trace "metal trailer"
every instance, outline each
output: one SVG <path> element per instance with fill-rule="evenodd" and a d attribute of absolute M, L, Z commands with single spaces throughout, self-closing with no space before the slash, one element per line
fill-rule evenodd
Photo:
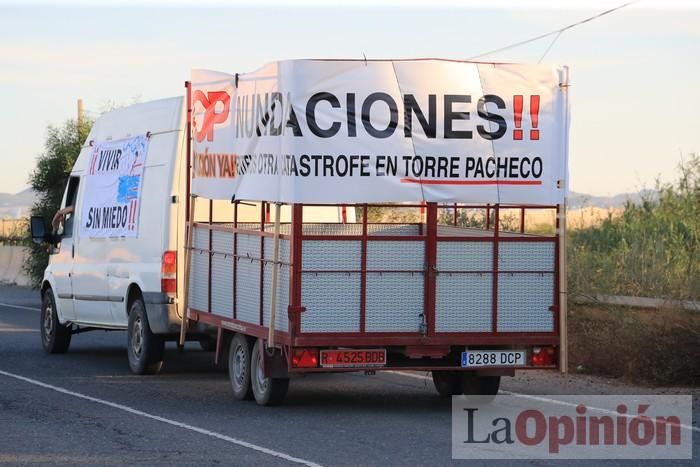
<path fill-rule="evenodd" d="M 545 369 L 566 371 L 566 314 L 563 206 L 493 205 L 440 205 L 433 203 L 379 205 L 369 204 L 340 206 L 345 210 L 356 209 L 362 222 L 316 223 L 304 222 L 305 204 L 284 205 L 291 211 L 291 222 L 280 222 L 280 205 L 260 201 L 259 222 L 239 222 L 239 201 L 232 201 L 231 222 L 212 222 L 213 201 L 209 201 L 209 221 L 193 222 L 195 203 L 190 195 L 188 178 L 188 201 L 185 304 L 187 308 L 180 341 L 184 342 L 186 331 L 199 323 L 216 328 L 216 360 L 227 359 L 234 394 L 239 400 L 254 397 L 261 406 L 282 403 L 291 374 L 313 372 L 408 370 L 431 371 L 439 394 L 497 394 L 501 376 L 512 376 L 515 370 Z M 374 207 L 421 210 L 420 223 L 368 223 L 369 209 Z M 543 209 L 556 211 L 555 233 L 549 236 L 525 232 L 526 212 Z M 458 217 L 464 211 L 481 210 L 485 223 L 481 228 L 460 227 Z M 506 209 L 519 211 L 520 226 L 513 231 L 502 231 L 502 212 Z"/>

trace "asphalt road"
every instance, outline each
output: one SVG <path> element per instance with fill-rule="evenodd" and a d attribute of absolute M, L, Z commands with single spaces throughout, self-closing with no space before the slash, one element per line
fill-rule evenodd
<path fill-rule="evenodd" d="M 494 465 L 494 461 L 455 461 L 451 459 L 451 401 L 438 397 L 431 383 L 419 374 L 378 373 L 373 376 L 357 374 L 307 376 L 293 379 L 285 406 L 268 408 L 233 400 L 226 373 L 215 368 L 212 356 L 189 344 L 182 353 L 169 343 L 163 373 L 148 377 L 132 376 L 128 370 L 124 332 L 92 332 L 75 336 L 66 355 L 46 355 L 41 348 L 39 331 L 38 294 L 27 289 L 0 286 L 0 465 L 300 465 L 444 465 L 449 464 Z M 505 379 L 501 389 L 523 394 L 693 394 L 694 460 L 670 462 L 648 461 L 507 461 L 507 465 L 649 465 L 698 465 L 700 434 L 700 391 L 696 388 L 652 388 L 634 387 L 600 378 L 532 372 Z"/>

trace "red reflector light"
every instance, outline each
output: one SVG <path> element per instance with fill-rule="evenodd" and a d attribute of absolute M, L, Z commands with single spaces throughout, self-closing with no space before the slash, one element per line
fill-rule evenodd
<path fill-rule="evenodd" d="M 161 291 L 164 293 L 173 294 L 177 294 L 177 251 L 165 251 L 162 257 L 161 276 Z"/>
<path fill-rule="evenodd" d="M 319 353 L 318 349 L 293 349 L 291 358 L 293 367 L 302 368 L 313 368 L 318 367 L 319 358 L 318 357 Z"/>
<path fill-rule="evenodd" d="M 176 279 L 161 279 L 161 291 L 164 293 L 172 294 L 176 294 L 177 292 L 177 283 Z"/>
<path fill-rule="evenodd" d="M 532 366 L 551 366 L 555 365 L 555 348 L 550 346 L 546 346 L 544 347 L 533 347 L 532 352 Z"/>
<path fill-rule="evenodd" d="M 162 258 L 162 266 L 161 270 L 163 277 L 173 278 L 177 271 L 177 255 L 176 251 L 164 251 Z"/>

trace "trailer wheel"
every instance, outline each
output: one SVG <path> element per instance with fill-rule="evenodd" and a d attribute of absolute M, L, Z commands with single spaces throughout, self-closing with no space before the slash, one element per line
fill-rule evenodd
<path fill-rule="evenodd" d="M 476 395 L 491 396 L 495 397 L 499 391 L 501 376 L 479 376 L 473 372 L 463 372 L 461 384 L 462 393 L 466 395 Z"/>
<path fill-rule="evenodd" d="M 259 405 L 266 406 L 278 405 L 282 403 L 288 390 L 289 382 L 289 378 L 268 378 L 264 377 L 262 365 L 262 352 L 265 352 L 264 345 L 262 339 L 258 339 L 253 347 L 251 358 L 251 383 L 253 395 L 256 401 Z"/>
<path fill-rule="evenodd" d="M 131 371 L 135 374 L 155 374 L 162 368 L 163 362 L 165 342 L 163 336 L 155 334 L 151 331 L 145 310 L 145 306 L 141 298 L 136 298 L 131 304 L 129 309 L 128 332 L 127 347 L 128 345 L 128 358 Z"/>
<path fill-rule="evenodd" d="M 460 379 L 460 372 L 448 371 L 433 371 L 432 374 L 433 381 L 436 389 L 439 394 L 444 397 L 461 394 Z"/>
<path fill-rule="evenodd" d="M 500 386 L 501 376 L 478 376 L 478 382 L 479 390 L 481 395 L 488 395 L 497 396 Z"/>
<path fill-rule="evenodd" d="M 239 400 L 248 400 L 252 399 L 251 378 L 251 352 L 249 343 L 246 337 L 240 334 L 236 333 L 231 341 L 230 349 L 228 355 L 228 367 L 229 377 L 235 398 Z"/>
<path fill-rule="evenodd" d="M 67 352 L 71 341 L 72 332 L 69 326 L 64 326 L 59 322 L 52 290 L 49 288 L 43 292 L 40 325 L 42 345 L 45 351 L 50 354 L 63 353 Z"/>

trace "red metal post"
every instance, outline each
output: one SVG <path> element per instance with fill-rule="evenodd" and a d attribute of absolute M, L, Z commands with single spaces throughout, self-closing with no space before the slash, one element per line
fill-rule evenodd
<path fill-rule="evenodd" d="M 183 296 L 183 302 L 181 311 L 182 319 L 178 345 L 183 346 L 185 341 L 187 328 L 189 324 L 188 314 L 189 306 L 189 275 L 191 256 L 191 252 L 192 226 L 193 219 L 190 219 L 191 199 L 190 201 L 192 161 L 191 150 L 191 126 L 192 118 L 191 95 L 191 82 L 185 81 L 186 93 L 186 153 L 184 162 L 186 166 L 185 213 L 185 232 L 186 246 L 183 250 L 184 256 L 181 260 L 185 265 L 184 289 L 181 291 Z"/>
<path fill-rule="evenodd" d="M 259 281 L 259 324 L 264 327 L 264 269 L 265 263 L 263 259 L 265 254 L 264 249 L 264 241 L 265 237 L 263 234 L 265 231 L 265 225 L 269 211 L 269 207 L 266 201 L 261 202 L 260 225 L 260 260 L 259 264 L 260 268 Z"/>
<path fill-rule="evenodd" d="M 453 226 L 455 226 L 456 227 L 458 223 L 458 218 L 457 203 L 454 203 L 453 222 Z"/>
<path fill-rule="evenodd" d="M 188 81 L 185 82 L 186 92 L 186 139 L 186 184 L 185 207 L 185 217 L 186 225 L 189 226 L 190 205 L 191 175 L 192 164 L 191 155 L 191 123 L 192 119 L 191 96 L 191 83 Z"/>
<path fill-rule="evenodd" d="M 233 318 L 236 319 L 237 317 L 237 307 L 236 303 L 237 291 L 237 240 L 238 235 L 237 231 L 238 223 L 237 225 L 238 211 L 238 203 L 234 203 L 233 208 L 233 281 L 232 288 L 233 300 L 232 304 L 233 312 Z"/>
<path fill-rule="evenodd" d="M 561 240 L 560 233 L 560 218 L 559 220 L 561 206 L 557 204 L 556 211 L 555 230 L 556 234 L 555 251 L 554 280 L 554 295 L 553 299 L 555 316 L 554 314 L 554 332 L 561 334 L 560 333 L 560 329 L 561 297 L 559 292 L 560 290 L 560 256 L 562 253 L 560 247 Z"/>
<path fill-rule="evenodd" d="M 426 222 L 425 255 L 425 261 L 426 265 L 425 270 L 424 305 L 425 306 L 424 313 L 428 336 L 434 336 L 435 332 L 436 285 L 437 238 L 437 203 L 427 203 Z"/>
<path fill-rule="evenodd" d="M 490 209 L 489 205 L 487 205 L 486 210 L 486 230 L 489 230 L 490 228 Z"/>
<path fill-rule="evenodd" d="M 209 199 L 209 212 L 208 225 L 209 223 L 208 236 L 208 290 L 207 294 L 208 300 L 208 312 L 211 313 L 212 311 L 211 304 L 212 300 L 211 296 L 212 286 L 212 274 L 213 252 L 212 254 L 213 246 L 213 231 L 211 228 L 213 221 L 213 200 Z"/>
<path fill-rule="evenodd" d="M 362 207 L 363 211 L 362 228 L 361 253 L 361 261 L 360 272 L 361 276 L 360 293 L 360 332 L 365 332 L 366 314 L 366 303 L 367 263 L 367 225 L 368 207 L 366 203 Z"/>
<path fill-rule="evenodd" d="M 303 312 L 302 301 L 302 261 L 303 205 L 299 204 L 292 204 L 292 211 L 291 241 L 290 256 L 290 272 L 289 301 L 288 314 L 290 322 L 289 328 L 292 339 L 301 331 L 301 313 Z"/>
<path fill-rule="evenodd" d="M 497 325 L 498 317 L 498 285 L 499 263 L 499 229 L 500 217 L 499 206 L 497 203 L 494 208 L 494 226 L 493 249 L 493 271 L 492 294 L 492 332 L 497 333 L 498 331 Z"/>
<path fill-rule="evenodd" d="M 520 212 L 520 232 L 523 233 L 525 232 L 525 208 L 523 207 L 521 207 Z"/>

